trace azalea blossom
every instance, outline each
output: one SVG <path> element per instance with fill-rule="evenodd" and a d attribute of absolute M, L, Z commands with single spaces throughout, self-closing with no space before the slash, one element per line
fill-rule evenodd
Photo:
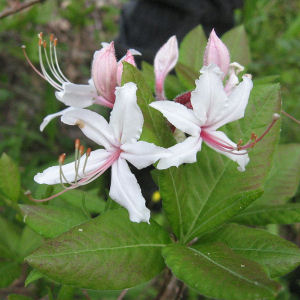
<path fill-rule="evenodd" d="M 221 78 L 225 81 L 225 91 L 227 95 L 230 95 L 234 88 L 239 82 L 238 76 L 237 75 L 244 70 L 243 66 L 236 62 L 230 63 L 230 54 L 228 49 L 226 46 L 216 34 L 213 28 L 210 34 L 206 47 L 204 54 L 203 61 L 203 66 L 207 66 L 211 64 L 214 64 L 218 66 L 222 72 Z M 191 108 L 191 92 L 189 91 L 177 96 L 174 100 L 177 102 L 185 105 L 186 107 Z"/>
<path fill-rule="evenodd" d="M 59 166 L 53 166 L 34 176 L 34 180 L 40 184 L 47 184 L 51 185 L 60 183 L 69 185 L 65 190 L 53 196 L 39 201 L 47 201 L 71 189 L 87 184 L 100 176 L 110 167 L 112 168 L 111 173 L 111 185 L 109 194 L 112 199 L 128 210 L 131 221 L 136 222 L 144 221 L 149 223 L 150 213 L 149 209 L 145 205 L 145 200 L 142 195 L 141 190 L 135 177 L 130 171 L 127 161 L 139 169 L 147 167 L 166 155 L 166 150 L 153 144 L 138 140 L 141 134 L 144 120 L 142 113 L 137 103 L 136 92 L 137 88 L 134 83 L 128 83 L 123 86 L 116 88 L 116 93 L 115 104 L 111 112 L 109 124 L 103 117 L 96 113 L 86 109 L 75 109 L 64 114 L 61 119 L 65 124 L 78 126 L 86 136 L 104 148 L 93 151 L 89 151 L 71 163 L 63 165 L 64 155 L 61 157 Z"/>
<path fill-rule="evenodd" d="M 57 46 L 57 39 L 50 35 L 49 48 L 47 52 L 47 43 L 43 38 L 43 34 L 39 33 L 39 56 L 41 71 L 37 70 L 28 57 L 25 50 L 25 46 L 22 47 L 26 58 L 31 67 L 44 79 L 50 83 L 56 90 L 55 95 L 57 99 L 69 107 L 56 113 L 46 116 L 40 126 L 42 132 L 51 120 L 66 113 L 76 108 L 86 108 L 93 104 L 97 104 L 111 108 L 113 107 L 115 100 L 115 87 L 121 85 L 121 79 L 123 68 L 122 62 L 126 61 L 136 67 L 133 55 L 140 54 L 139 52 L 133 49 L 128 50 L 126 55 L 117 63 L 115 55 L 114 43 L 102 43 L 103 48 L 95 52 L 92 64 L 92 77 L 87 84 L 74 84 L 63 74 L 58 63 L 56 48 Z M 48 67 L 49 72 L 45 69 Z"/>
<path fill-rule="evenodd" d="M 176 36 L 172 36 L 158 51 L 154 59 L 155 84 L 156 96 L 157 100 L 162 100 L 166 99 L 164 91 L 164 83 L 165 79 L 168 74 L 175 66 L 177 62 L 178 58 L 178 45 Z"/>
<path fill-rule="evenodd" d="M 229 96 L 225 92 L 222 81 L 223 72 L 214 64 L 202 68 L 199 80 L 196 80 L 196 89 L 190 93 L 192 110 L 179 103 L 172 101 L 165 101 L 153 102 L 149 105 L 160 111 L 168 120 L 172 124 L 177 128 L 190 136 L 180 143 L 168 149 L 173 153 L 167 157 L 161 159 L 158 165 L 158 169 L 163 169 L 173 166 L 178 166 L 183 163 L 191 163 L 196 162 L 196 153 L 201 150 L 202 141 L 218 152 L 223 154 L 232 160 L 238 163 L 240 171 L 244 171 L 249 159 L 247 152 L 245 147 L 241 147 L 229 139 L 224 132 L 217 130 L 222 126 L 243 117 L 247 105 L 250 92 L 253 86 L 250 75 L 244 75 L 243 80 L 239 85 L 235 87 Z"/>

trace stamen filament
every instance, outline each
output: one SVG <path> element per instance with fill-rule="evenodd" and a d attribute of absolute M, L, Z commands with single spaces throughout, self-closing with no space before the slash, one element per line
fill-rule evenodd
<path fill-rule="evenodd" d="M 62 78 L 67 82 L 70 83 L 70 82 L 63 73 L 60 68 L 58 62 L 56 48 L 58 39 L 57 41 L 56 37 L 53 42 L 54 50 L 54 56 L 57 69 Z"/>

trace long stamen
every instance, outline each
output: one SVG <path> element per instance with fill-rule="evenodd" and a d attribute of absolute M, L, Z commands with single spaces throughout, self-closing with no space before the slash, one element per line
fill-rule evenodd
<path fill-rule="evenodd" d="M 42 44 L 44 48 L 45 47 L 45 43 L 43 43 L 42 39 L 39 39 L 39 55 L 40 65 L 42 72 L 46 79 L 52 86 L 58 90 L 62 90 L 62 87 L 50 77 L 45 68 L 43 62 L 41 46 L 42 48 Z"/>
<path fill-rule="evenodd" d="M 76 184 L 77 181 L 79 169 L 80 159 L 80 154 L 79 150 L 80 146 L 80 141 L 81 140 L 77 139 L 75 141 L 75 180 L 74 180 Z"/>
<path fill-rule="evenodd" d="M 70 83 L 70 82 L 63 73 L 60 68 L 58 62 L 56 48 L 58 41 L 56 37 L 53 42 L 54 55 L 56 66 L 58 71 L 61 76 L 65 81 Z"/>
<path fill-rule="evenodd" d="M 59 166 L 60 182 L 61 184 L 64 189 L 67 189 L 68 187 L 64 185 L 63 181 L 64 181 L 68 184 L 71 185 L 71 184 L 67 179 L 64 174 L 62 168 L 62 166 L 65 160 L 66 154 L 64 153 L 59 156 Z"/>
<path fill-rule="evenodd" d="M 282 113 L 289 118 L 295 122 L 300 125 L 300 120 L 298 120 L 291 115 L 286 112 L 283 110 L 281 110 Z"/>
<path fill-rule="evenodd" d="M 86 156 L 83 168 L 83 176 L 85 173 L 85 171 L 87 163 L 89 157 L 91 152 L 91 148 L 88 148 L 86 152 Z"/>
<path fill-rule="evenodd" d="M 33 70 L 41 77 L 45 80 L 47 80 L 43 74 L 38 70 L 36 68 L 30 60 L 27 54 L 25 48 L 26 50 L 26 46 L 24 45 L 23 45 L 21 47 L 26 60 Z"/>

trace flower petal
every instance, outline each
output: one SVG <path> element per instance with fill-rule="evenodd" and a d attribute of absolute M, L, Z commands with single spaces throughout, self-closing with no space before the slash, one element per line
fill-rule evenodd
<path fill-rule="evenodd" d="M 201 150 L 202 139 L 201 139 L 199 135 L 198 137 L 189 137 L 185 140 L 184 141 L 173 146 L 169 148 L 168 149 L 170 153 L 167 157 L 161 159 L 158 164 L 157 167 L 159 169 L 166 169 L 172 166 L 176 166 L 177 167 L 183 163 L 192 163 L 196 162 L 197 158 L 196 159 L 197 153 L 197 152 Z"/>
<path fill-rule="evenodd" d="M 189 109 L 182 104 L 171 101 L 158 101 L 150 103 L 149 105 L 154 108 L 160 111 L 168 120 L 172 124 L 177 128 L 184 132 L 194 136 L 199 136 L 201 130 L 200 127 L 200 123 L 192 109 Z"/>
<path fill-rule="evenodd" d="M 134 83 L 130 82 L 122 86 L 116 88 L 116 98 L 114 106 L 110 116 L 110 125 L 114 133 L 116 139 L 122 144 L 129 142 L 133 142 L 138 140 L 141 134 L 144 120 L 142 113 L 137 103 L 137 99 L 136 95 L 137 87 Z"/>
<path fill-rule="evenodd" d="M 121 150 L 124 150 L 122 151 L 120 156 L 128 161 L 137 168 L 140 169 L 144 168 L 154 163 L 161 158 L 166 156 L 167 154 L 167 150 L 161 147 L 154 145 L 154 144 L 142 141 L 137 141 L 139 142 L 131 143 L 127 143 L 121 146 Z"/>
<path fill-rule="evenodd" d="M 203 139 L 206 144 L 213 149 L 219 153 L 220 153 L 226 156 L 237 163 L 239 164 L 238 170 L 242 172 L 245 171 L 246 166 L 250 160 L 248 154 L 241 154 L 242 151 L 239 151 L 235 150 L 231 152 L 223 151 L 217 148 L 213 145 L 204 139 Z M 237 147 L 237 145 L 229 139 L 226 135 L 226 134 L 221 131 L 206 131 L 210 136 L 210 138 L 214 139 L 217 141 L 223 141 L 223 143 L 228 144 L 234 147 Z"/>
<path fill-rule="evenodd" d="M 161 100 L 165 99 L 164 92 L 164 81 L 167 75 L 175 66 L 177 62 L 178 58 L 178 45 L 176 36 L 172 36 L 158 51 L 154 59 L 154 68 L 156 83 L 156 93 L 157 99 Z"/>
<path fill-rule="evenodd" d="M 229 68 L 230 58 L 229 52 L 226 46 L 218 37 L 213 29 L 210 34 L 204 55 L 204 66 L 207 66 L 211 64 L 215 64 L 220 68 L 223 73 L 222 78 L 224 78 L 227 73 Z"/>
<path fill-rule="evenodd" d="M 48 115 L 45 117 L 40 125 L 40 131 L 42 132 L 47 125 L 48 125 L 51 120 L 59 116 L 61 116 L 65 113 L 69 111 L 74 110 L 74 108 L 73 107 L 69 107 L 65 109 L 56 113 Z"/>
<path fill-rule="evenodd" d="M 124 159 L 120 158 L 112 165 L 111 180 L 111 185 L 109 194 L 112 199 L 128 210 L 130 219 L 133 222 L 140 222 L 144 221 L 149 223 L 150 215 L 150 211 L 145 205 L 145 200 L 142 195 L 140 187 L 135 177 L 131 172 L 127 163 Z"/>
<path fill-rule="evenodd" d="M 117 84 L 117 79 L 116 75 L 117 69 L 117 61 L 115 55 L 114 43 L 112 41 L 110 44 L 106 45 L 99 51 L 95 52 L 92 64 L 92 77 L 96 88 L 99 94 L 114 104 L 115 96 L 114 92 Z"/>
<path fill-rule="evenodd" d="M 215 123 L 209 126 L 209 129 L 215 130 L 226 124 L 234 121 L 244 117 L 245 110 L 248 103 L 249 96 L 253 85 L 251 78 L 251 75 L 247 74 L 243 76 L 243 81 L 239 85 L 234 88 L 229 96 L 228 105 L 224 109 L 223 113 L 220 119 Z"/>
<path fill-rule="evenodd" d="M 219 120 L 228 102 L 228 98 L 224 90 L 223 84 L 222 82 L 220 69 L 215 65 L 210 65 L 207 67 L 203 67 L 201 71 L 202 74 L 200 75 L 199 80 L 196 80 L 196 88 L 191 94 L 191 102 L 195 113 L 202 125 L 208 126 L 214 123 Z"/>
<path fill-rule="evenodd" d="M 87 174 L 98 169 L 98 168 L 102 166 L 111 154 L 107 151 L 103 149 L 99 149 L 91 152 L 86 165 L 85 171 L 83 174 L 83 169 L 86 156 L 85 154 L 81 157 L 79 166 L 78 179 L 83 178 Z M 35 181 L 40 184 L 45 184 L 52 185 L 61 183 L 60 170 L 59 166 L 53 166 L 46 169 L 41 173 L 36 174 L 34 177 Z M 76 172 L 75 171 L 75 162 L 71 162 L 62 166 L 63 173 L 65 177 L 70 183 L 75 181 Z M 63 177 L 61 182 L 66 183 L 66 181 Z"/>
<path fill-rule="evenodd" d="M 95 85 L 82 85 L 70 83 L 64 83 L 63 86 L 63 91 L 57 92 L 55 94 L 57 99 L 65 104 L 65 105 L 80 108 L 84 108 L 89 106 L 93 104 L 97 96 L 97 92 L 94 86 Z"/>
<path fill-rule="evenodd" d="M 112 129 L 104 118 L 95 112 L 85 109 L 75 109 L 71 111 L 64 114 L 61 119 L 63 123 L 70 125 L 78 125 L 79 127 L 86 136 L 98 144 L 103 146 L 107 149 L 109 149 L 113 146 L 117 146 L 119 145 L 114 136 Z"/>

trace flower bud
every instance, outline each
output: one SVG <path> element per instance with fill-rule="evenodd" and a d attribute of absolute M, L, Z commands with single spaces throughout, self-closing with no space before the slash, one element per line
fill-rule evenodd
<path fill-rule="evenodd" d="M 111 103 L 114 103 L 115 99 L 115 89 L 117 82 L 117 78 L 116 74 L 117 70 L 117 61 L 115 55 L 114 42 L 109 43 L 111 44 L 106 45 L 100 50 L 95 52 L 92 64 L 92 77 L 93 81 L 98 93 Z"/>
<path fill-rule="evenodd" d="M 135 62 L 134 57 L 130 50 L 128 50 L 125 56 L 118 62 L 117 71 L 117 82 L 118 86 L 121 86 L 121 82 L 123 69 L 123 62 L 125 61 L 131 64 L 136 67 L 136 63 Z"/>
<path fill-rule="evenodd" d="M 165 99 L 164 90 L 164 82 L 167 75 L 175 66 L 177 62 L 178 58 L 178 45 L 176 36 L 172 36 L 158 51 L 155 57 L 154 62 L 154 68 L 156 83 L 156 95 L 158 100 L 162 100 Z"/>
<path fill-rule="evenodd" d="M 213 29 L 210 34 L 204 55 L 204 65 L 207 66 L 211 64 L 215 64 L 220 68 L 223 73 L 223 78 L 226 76 L 229 68 L 230 60 L 230 55 L 228 50 L 226 46 L 218 37 Z"/>

